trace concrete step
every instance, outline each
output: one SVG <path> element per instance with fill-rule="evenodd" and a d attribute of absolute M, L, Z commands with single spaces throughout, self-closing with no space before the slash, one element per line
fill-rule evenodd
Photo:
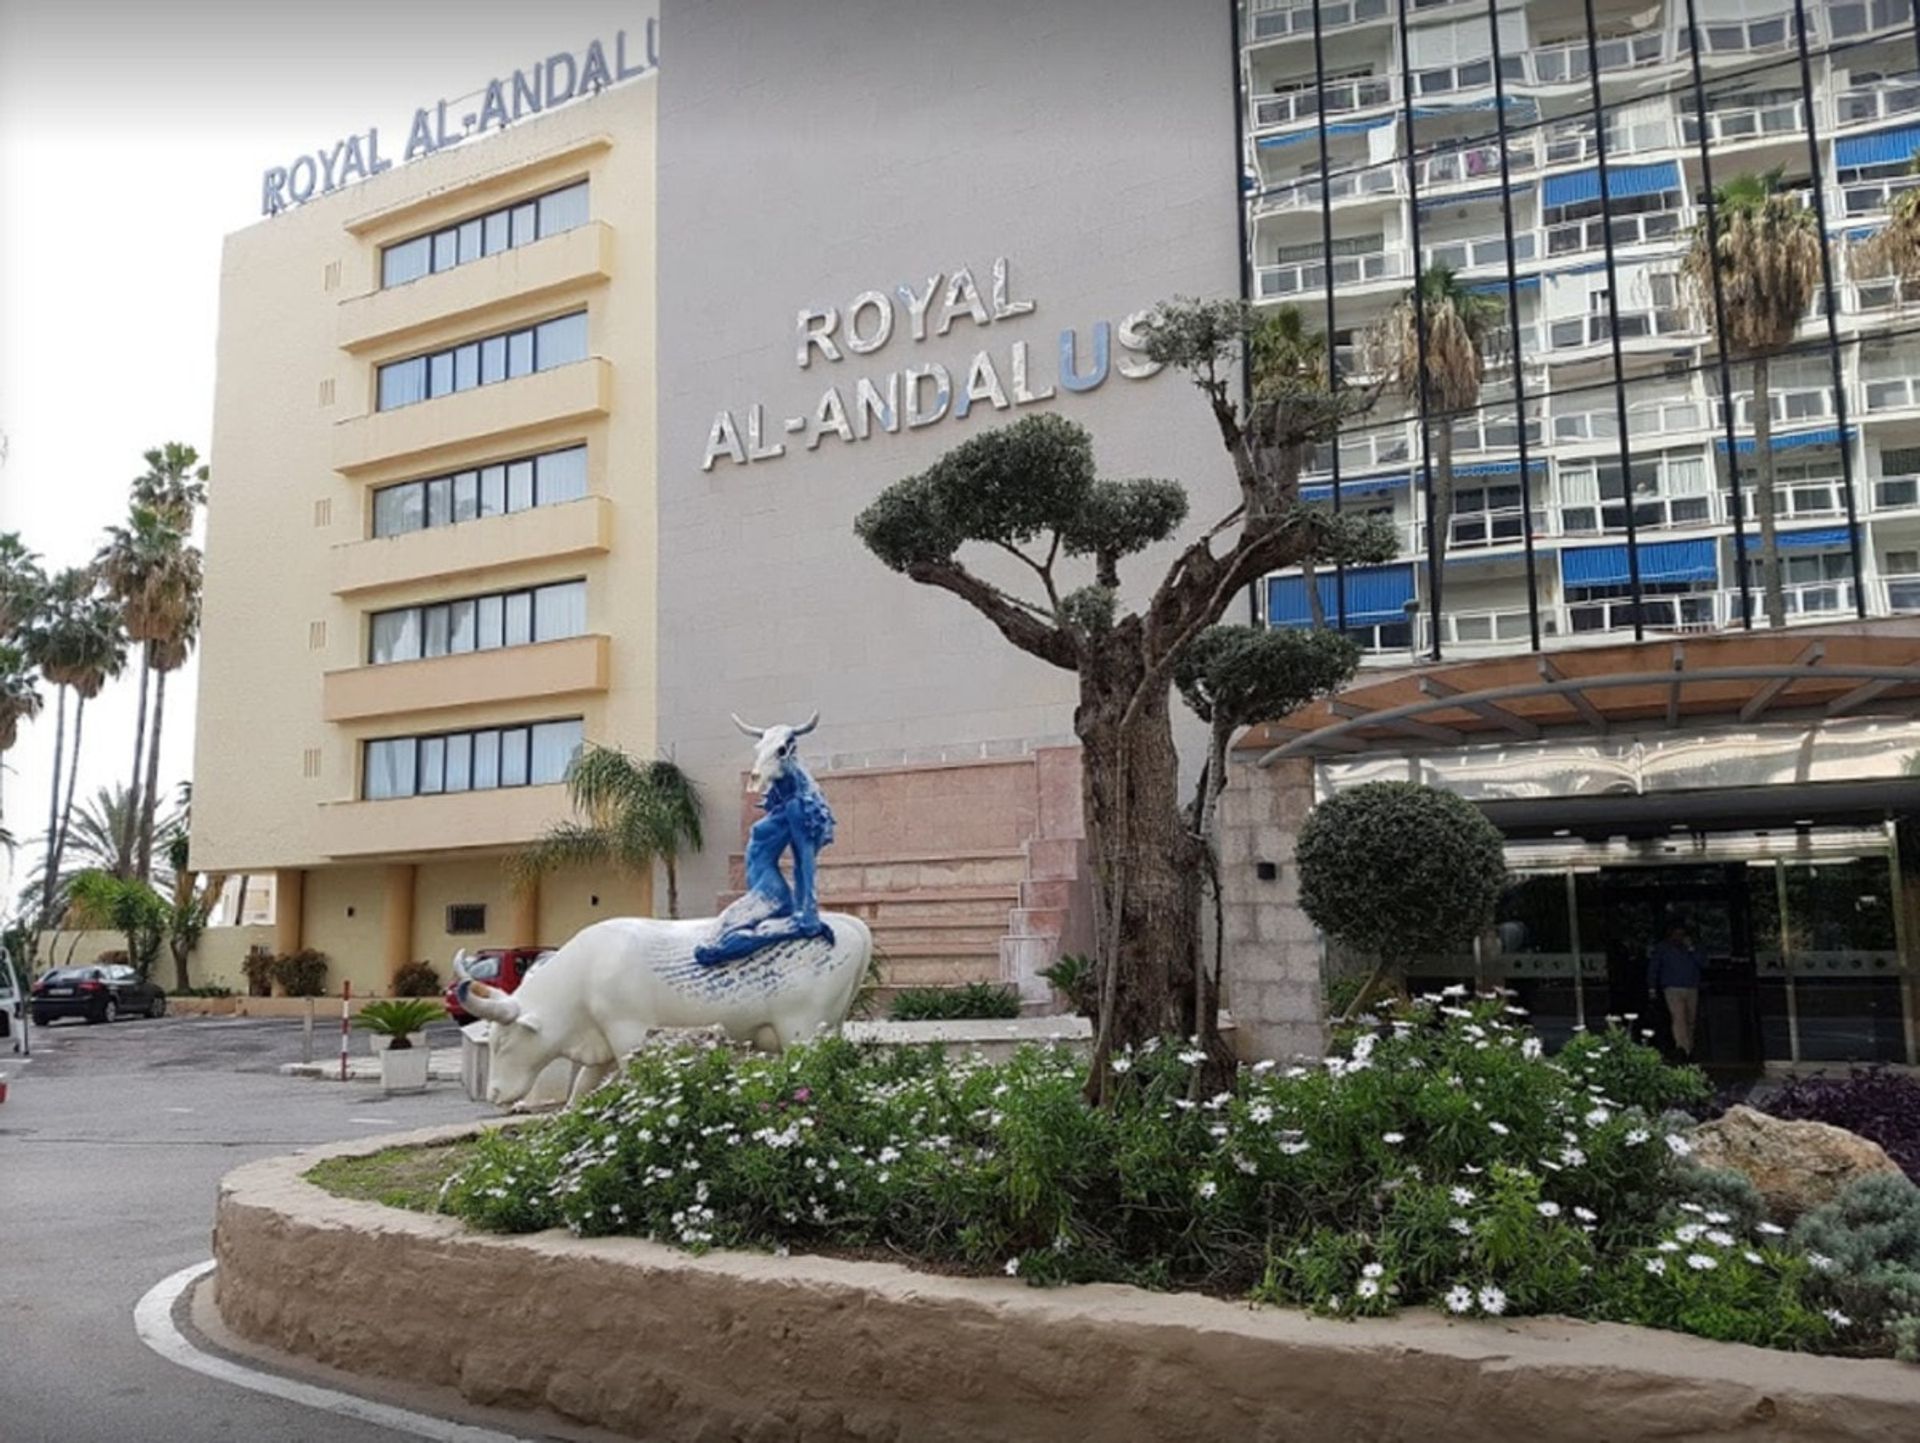
<path fill-rule="evenodd" d="M 1076 883 L 1070 880 L 1054 879 L 1024 881 L 1020 887 L 1019 905 L 1026 908 L 1068 910 L 1073 905 Z"/>
<path fill-rule="evenodd" d="M 1069 913 L 1064 909 L 1018 908 L 1010 912 L 1006 932 L 1009 937 L 1046 937 L 1057 941 L 1064 933 L 1069 923 Z"/>
<path fill-rule="evenodd" d="M 970 953 L 976 951 L 984 955 L 996 955 L 1000 941 L 1006 936 L 1006 924 L 1003 918 L 1000 922 L 983 924 L 922 922 L 918 923 L 870 923 L 876 947 L 890 953 L 904 946 L 933 946 Z"/>
<path fill-rule="evenodd" d="M 1030 881 L 1060 880 L 1071 882 L 1079 877 L 1086 842 L 1082 839 L 1062 838 L 1058 839 L 1037 839 L 1027 844 L 1026 867 L 1021 880 Z"/>

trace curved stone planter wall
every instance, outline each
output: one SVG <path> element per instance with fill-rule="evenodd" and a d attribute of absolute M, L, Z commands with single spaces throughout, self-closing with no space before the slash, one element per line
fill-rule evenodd
<path fill-rule="evenodd" d="M 886 1264 L 728 1253 L 699 1258 L 637 1240 L 477 1235 L 456 1222 L 328 1196 L 301 1176 L 318 1158 L 463 1135 L 462 1127 L 341 1145 L 240 1167 L 223 1182 L 216 1221 L 217 1303 L 226 1324 L 247 1338 L 353 1371 L 454 1386 L 482 1405 L 536 1406 L 654 1440 L 1037 1440 L 1305 1440 L 1399 1438 L 1476 1443 L 1485 1438 L 1863 1440 L 1910 1443 L 1920 1414 L 1920 1369 L 1895 1364 L 1801 1357 L 1622 1327 L 1536 1319 L 1508 1325 L 1454 1322 L 1426 1313 L 1350 1324 L 1185 1295 L 1152 1295 L 1113 1285 L 1039 1291 L 1009 1280 L 937 1277 Z"/>

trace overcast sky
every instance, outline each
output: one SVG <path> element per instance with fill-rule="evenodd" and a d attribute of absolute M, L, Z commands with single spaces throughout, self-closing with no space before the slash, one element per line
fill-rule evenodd
<path fill-rule="evenodd" d="M 414 107 L 468 94 L 493 77 L 624 28 L 636 37 L 656 7 L 647 0 L 547 0 L 537 3 L 335 0 L 330 5 L 78 0 L 0 0 L 0 429 L 8 449 L 0 475 L 0 530 L 18 531 L 52 568 L 82 563 L 99 547 L 102 529 L 120 519 L 144 450 L 171 439 L 209 450 L 221 238 L 258 220 L 261 171 L 378 125 L 383 154 L 401 154 Z M 54 729 L 50 709 L 4 757 L 4 824 L 20 840 L 38 838 L 46 824 Z M 128 776 L 137 686 L 126 679 L 89 706 L 78 794 Z M 193 667 L 170 680 L 162 772 L 169 790 L 191 771 Z M 23 846 L 10 870 L 23 876 L 34 850 Z M 0 852 L 1 898 L 15 891 Z"/>

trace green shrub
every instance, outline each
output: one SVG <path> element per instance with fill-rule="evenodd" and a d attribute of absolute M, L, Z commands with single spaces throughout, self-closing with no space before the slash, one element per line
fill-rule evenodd
<path fill-rule="evenodd" d="M 1806 1267 L 1782 1250 L 1728 1232 L 1686 1197 L 1685 1137 L 1662 1130 L 1661 1113 L 1706 1091 L 1697 1071 L 1669 1067 L 1623 1032 L 1583 1035 L 1551 1059 L 1500 998 L 1469 999 L 1455 995 L 1410 1003 L 1316 1066 L 1242 1068 L 1232 1092 L 1192 1096 L 1200 1050 L 1175 1041 L 1114 1058 L 1123 1083 L 1110 1111 L 1083 1103 L 1084 1063 L 1065 1049 L 1026 1048 L 1005 1064 L 945 1060 L 935 1049 L 864 1048 L 833 1038 L 768 1057 L 713 1048 L 642 1053 L 578 1109 L 513 1132 L 489 1132 L 443 1192 L 443 1208 L 485 1228 L 654 1236 L 688 1247 L 879 1248 L 935 1264 L 1011 1273 L 1038 1282 L 1105 1281 L 1209 1290 L 1355 1315 L 1422 1303 L 1470 1314 L 1560 1313 L 1622 1318 L 1784 1346 L 1821 1346 L 1832 1329 L 1801 1295 Z M 1693 1245 L 1714 1263 L 1665 1280 L 1646 1266 L 1697 1211 L 1704 1221 Z"/>
<path fill-rule="evenodd" d="M 317 997 L 325 995 L 328 961 L 325 954 L 313 949 L 304 949 L 297 952 L 273 958 L 270 964 L 270 974 L 288 997 Z"/>
<path fill-rule="evenodd" d="M 221 998 L 233 997 L 234 993 L 232 988 L 217 984 L 209 984 L 174 990 L 172 995 L 176 997 Z"/>
<path fill-rule="evenodd" d="M 440 996 L 444 989 L 436 969 L 428 962 L 421 960 L 407 963 L 395 972 L 391 986 L 395 996 L 405 998 L 430 998 Z"/>
<path fill-rule="evenodd" d="M 893 997 L 890 1007 L 890 1018 L 901 1021 L 1016 1018 L 1021 1014 L 1018 994 L 1010 987 L 975 982 L 959 987 L 929 987 L 904 989 Z"/>
<path fill-rule="evenodd" d="M 1855 1182 L 1833 1201 L 1803 1217 L 1791 1235 L 1812 1266 L 1815 1296 L 1834 1310 L 1835 1323 L 1843 1339 L 1865 1351 L 1891 1351 L 1906 1362 L 1920 1362 L 1920 1189 L 1903 1177 L 1877 1176 Z"/>
<path fill-rule="evenodd" d="M 1097 1018 L 1099 1003 L 1099 981 L 1096 960 L 1080 954 L 1063 954 L 1052 966 L 1039 970 L 1038 975 L 1068 999 L 1076 1014 L 1091 1020 Z"/>
<path fill-rule="evenodd" d="M 1412 783 L 1378 781 L 1334 795 L 1315 809 L 1301 828 L 1297 848 L 1301 906 L 1315 925 L 1330 937 L 1378 966 L 1391 959 L 1462 948 L 1489 924 L 1506 878 L 1503 837 L 1476 807 L 1454 794 Z"/>
<path fill-rule="evenodd" d="M 242 962 L 241 969 L 247 984 L 249 996 L 261 997 L 270 996 L 278 959 L 264 948 L 256 946 L 249 950 Z"/>

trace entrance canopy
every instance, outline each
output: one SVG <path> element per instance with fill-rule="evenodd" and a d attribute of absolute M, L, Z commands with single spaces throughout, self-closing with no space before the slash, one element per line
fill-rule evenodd
<path fill-rule="evenodd" d="M 1365 676 L 1336 696 L 1249 731 L 1237 749 L 1257 751 L 1263 768 L 1284 757 L 1396 754 L 1427 748 L 1605 735 L 1616 729 L 1671 731 L 1715 723 L 1816 722 L 1876 714 L 1907 716 L 1920 712 L 1920 632 L 1867 627 L 1726 634 L 1503 657 Z"/>

